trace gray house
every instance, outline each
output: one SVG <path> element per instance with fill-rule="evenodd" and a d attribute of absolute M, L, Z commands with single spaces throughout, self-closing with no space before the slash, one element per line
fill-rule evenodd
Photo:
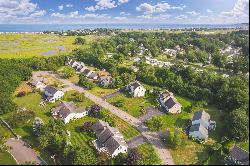
<path fill-rule="evenodd" d="M 229 165 L 249 165 L 249 153 L 241 148 L 237 146 L 235 146 L 230 152 L 228 156 L 226 158 L 226 164 Z"/>
<path fill-rule="evenodd" d="M 104 87 L 106 87 L 111 84 L 112 84 L 113 80 L 114 79 L 110 76 L 103 76 L 99 77 L 99 84 Z"/>
<path fill-rule="evenodd" d="M 206 141 L 208 137 L 208 132 L 211 130 L 215 130 L 216 126 L 216 122 L 212 121 L 211 122 L 210 115 L 208 113 L 203 110 L 204 111 L 201 111 L 195 112 L 192 120 L 192 125 L 189 131 L 189 136 L 193 137 L 194 138 L 199 140 L 203 140 Z"/>
<path fill-rule="evenodd" d="M 93 141 L 93 143 L 96 148 L 99 152 L 104 152 L 111 156 L 112 158 L 116 156 L 120 153 L 127 153 L 127 149 L 128 147 L 123 137 L 117 129 L 115 128 L 110 127 L 109 124 L 103 121 L 99 120 L 99 121 L 95 123 L 92 127 L 92 130 L 95 132 L 97 139 Z"/>
<path fill-rule="evenodd" d="M 98 74 L 96 72 L 92 72 L 88 77 L 91 79 L 96 80 L 98 79 Z"/>

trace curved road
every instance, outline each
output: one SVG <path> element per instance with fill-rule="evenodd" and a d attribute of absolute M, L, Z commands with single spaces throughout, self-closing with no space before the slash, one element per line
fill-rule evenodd
<path fill-rule="evenodd" d="M 108 110 L 112 113 L 114 114 L 125 121 L 136 127 L 148 141 L 152 144 L 154 148 L 158 153 L 163 163 L 163 164 L 170 165 L 174 165 L 174 162 L 172 157 L 170 153 L 166 148 L 161 140 L 159 136 L 156 132 L 150 132 L 148 128 L 138 119 L 132 116 L 107 102 L 100 97 L 98 97 L 88 92 L 88 91 L 81 87 L 67 80 L 63 79 L 58 75 L 51 72 L 45 71 L 41 71 L 39 72 L 34 72 L 33 74 L 33 78 L 43 75 L 50 75 L 56 78 L 65 84 L 72 88 L 72 89 L 85 94 L 85 96 L 91 100 L 95 103 Z"/>

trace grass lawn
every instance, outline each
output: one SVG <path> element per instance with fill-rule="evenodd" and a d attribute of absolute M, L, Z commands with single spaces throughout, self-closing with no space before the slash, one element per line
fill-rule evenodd
<path fill-rule="evenodd" d="M 249 152 L 249 141 L 246 142 L 240 144 L 241 149 L 242 148 L 248 152 Z"/>
<path fill-rule="evenodd" d="M 90 90 L 88 91 L 91 93 L 97 96 L 102 97 L 112 93 L 116 91 L 115 89 L 111 89 L 99 87 L 100 86 L 96 86 Z"/>
<path fill-rule="evenodd" d="M 143 143 L 145 144 L 142 144 L 137 147 L 138 151 L 142 154 L 142 160 L 137 164 L 142 165 L 161 165 L 161 161 L 158 155 L 155 150 L 152 146 L 152 145 L 148 143 Z"/>
<path fill-rule="evenodd" d="M 121 106 L 120 108 L 124 111 L 135 117 L 140 117 L 138 116 L 142 115 L 143 110 L 146 106 L 150 106 L 154 104 L 149 100 L 145 98 L 136 98 L 128 97 L 124 94 L 120 94 L 116 96 L 111 98 L 107 99 L 108 102 L 112 104 L 121 101 L 123 104 L 122 108 Z"/>
<path fill-rule="evenodd" d="M 16 161 L 14 159 L 8 152 L 4 152 L 0 151 L 0 165 L 17 165 Z"/>
<path fill-rule="evenodd" d="M 78 76 L 77 74 L 73 76 L 68 79 L 70 81 L 74 83 L 78 83 L 79 81 L 79 74 Z"/>
<path fill-rule="evenodd" d="M 191 140 L 186 140 L 186 145 L 184 146 L 182 146 L 176 149 L 170 149 L 172 156 L 176 165 L 191 165 L 198 164 L 207 159 L 208 155 L 208 154 L 205 149 L 205 146 L 197 143 Z"/>

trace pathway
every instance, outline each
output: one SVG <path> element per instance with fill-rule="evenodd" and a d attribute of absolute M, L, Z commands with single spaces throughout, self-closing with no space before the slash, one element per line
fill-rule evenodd
<path fill-rule="evenodd" d="M 73 89 L 77 91 L 85 94 L 85 96 L 97 104 L 106 109 L 120 118 L 129 123 L 137 128 L 148 141 L 152 144 L 154 148 L 158 153 L 163 163 L 163 164 L 170 165 L 174 165 L 174 162 L 170 153 L 166 148 L 165 146 L 159 137 L 157 133 L 153 132 L 150 132 L 148 128 L 138 119 L 134 117 L 114 106 L 105 101 L 101 98 L 94 95 L 90 93 L 83 88 L 78 86 L 78 85 L 67 80 L 63 79 L 58 75 L 57 74 L 53 74 L 50 72 L 42 71 L 40 72 L 34 72 L 33 75 L 35 77 L 38 75 L 50 75 L 56 78 Z"/>
<path fill-rule="evenodd" d="M 44 163 L 40 157 L 35 153 L 35 151 L 28 146 L 27 145 L 26 143 L 20 140 L 14 139 L 15 138 L 10 138 L 6 140 L 6 145 L 11 147 L 11 149 L 9 151 L 19 164 L 24 164 L 24 163 L 29 161 L 34 162 L 38 165 L 44 165 L 47 163 Z"/>
<path fill-rule="evenodd" d="M 135 137 L 128 141 L 127 144 L 130 149 L 134 148 L 144 143 L 145 143 L 146 140 L 145 139 L 142 135 Z"/>
<path fill-rule="evenodd" d="M 144 122 L 153 117 L 154 116 L 158 115 L 162 115 L 164 113 L 160 111 L 159 110 L 154 108 L 151 106 L 145 108 L 146 112 L 147 113 L 139 117 L 139 120 L 143 122 Z"/>

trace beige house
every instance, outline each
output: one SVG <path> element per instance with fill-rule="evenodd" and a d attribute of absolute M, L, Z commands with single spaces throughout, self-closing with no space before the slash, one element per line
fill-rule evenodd
<path fill-rule="evenodd" d="M 161 109 L 165 112 L 174 114 L 181 113 L 182 106 L 181 105 L 174 96 L 173 93 L 170 92 L 166 90 L 167 91 L 162 92 L 157 100 L 157 101 L 159 104 Z"/>

